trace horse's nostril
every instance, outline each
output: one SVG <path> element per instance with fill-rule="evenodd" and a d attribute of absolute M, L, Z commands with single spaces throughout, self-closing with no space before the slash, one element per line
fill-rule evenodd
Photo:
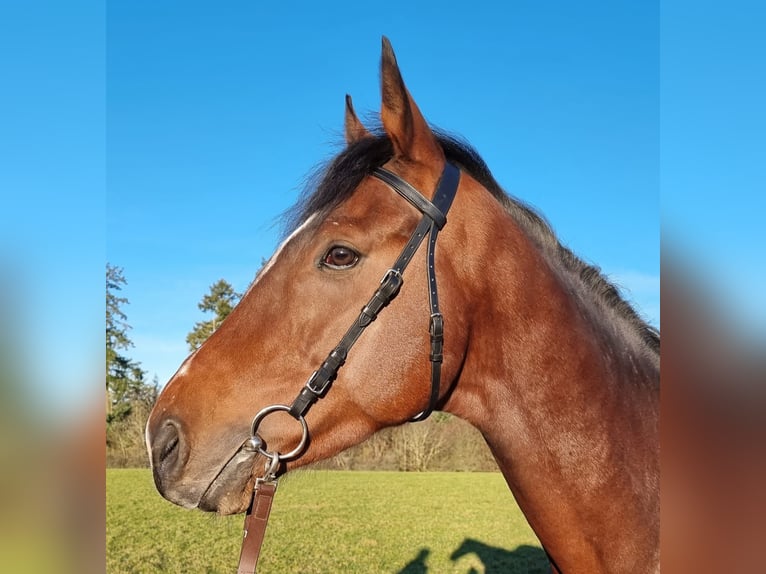
<path fill-rule="evenodd" d="M 161 426 L 151 441 L 154 476 L 158 489 L 162 492 L 162 484 L 176 477 L 183 468 L 188 457 L 188 446 L 179 424 L 172 420 L 166 420 Z"/>
<path fill-rule="evenodd" d="M 179 439 L 178 436 L 175 436 L 163 447 L 160 453 L 159 460 L 161 465 L 168 457 L 170 455 L 177 452 L 177 447 L 179 443 Z"/>

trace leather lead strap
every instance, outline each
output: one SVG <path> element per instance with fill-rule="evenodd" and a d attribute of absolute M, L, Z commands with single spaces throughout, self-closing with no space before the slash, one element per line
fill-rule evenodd
<path fill-rule="evenodd" d="M 262 545 L 277 485 L 276 479 L 269 481 L 259 481 L 256 485 L 253 498 L 247 512 L 244 524 L 244 532 L 237 574 L 254 574 Z"/>

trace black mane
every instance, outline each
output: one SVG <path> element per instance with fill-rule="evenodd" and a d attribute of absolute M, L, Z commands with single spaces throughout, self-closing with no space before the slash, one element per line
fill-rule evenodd
<path fill-rule="evenodd" d="M 660 335 L 658 330 L 644 321 L 628 302 L 624 300 L 615 286 L 605 278 L 598 267 L 585 263 L 566 247 L 561 245 L 547 221 L 533 209 L 522 202 L 508 195 L 495 180 L 486 164 L 474 149 L 466 142 L 441 132 L 435 132 L 447 159 L 477 180 L 514 218 L 543 251 L 551 255 L 569 273 L 579 278 L 581 282 L 602 304 L 624 320 L 635 331 L 650 350 L 659 354 Z M 335 209 L 352 194 L 366 176 L 389 160 L 393 153 L 391 142 L 379 129 L 374 137 L 363 138 L 347 147 L 326 165 L 320 168 L 310 179 L 300 200 L 288 214 L 288 228 L 295 228 L 313 214 L 317 214 L 320 220 Z"/>

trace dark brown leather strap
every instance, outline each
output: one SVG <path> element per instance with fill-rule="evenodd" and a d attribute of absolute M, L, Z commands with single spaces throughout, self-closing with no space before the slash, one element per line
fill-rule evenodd
<path fill-rule="evenodd" d="M 237 574 L 254 574 L 264 538 L 273 500 L 278 482 L 274 481 L 259 481 L 256 485 L 252 501 L 245 518 L 243 538 Z"/>

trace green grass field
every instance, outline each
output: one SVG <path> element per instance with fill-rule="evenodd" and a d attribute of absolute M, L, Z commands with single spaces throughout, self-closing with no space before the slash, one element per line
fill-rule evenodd
<path fill-rule="evenodd" d="M 500 473 L 430 473 L 299 471 L 283 477 L 277 493 L 259 564 L 259 573 L 326 573 L 331 572 L 419 574 L 424 573 L 548 573 L 547 563 L 538 542 L 515 503 Z M 225 573 L 236 572 L 243 516 L 223 517 L 181 509 L 162 499 L 154 488 L 149 469 L 107 469 L 107 573 Z"/>

